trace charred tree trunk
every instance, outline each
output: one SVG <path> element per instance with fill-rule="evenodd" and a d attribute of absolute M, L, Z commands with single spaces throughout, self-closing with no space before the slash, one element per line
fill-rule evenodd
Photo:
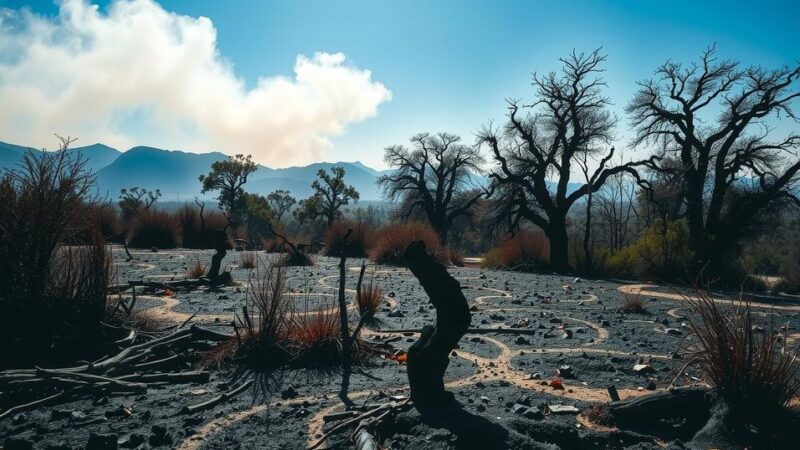
<path fill-rule="evenodd" d="M 411 391 L 411 398 L 416 408 L 422 413 L 438 408 L 447 408 L 454 404 L 454 396 L 445 390 L 443 377 L 449 363 L 449 355 L 468 328 L 471 320 L 467 301 L 462 292 L 459 283 L 447 272 L 446 268 L 426 253 L 424 241 L 416 241 L 409 245 L 405 252 L 405 257 L 409 268 L 421 284 L 437 312 L 436 326 L 427 325 L 423 328 L 420 339 L 411 346 L 408 353 L 408 375 Z"/>
<path fill-rule="evenodd" d="M 222 261 L 227 253 L 227 238 L 226 227 L 217 230 L 215 236 L 215 249 L 216 251 L 212 258 L 211 266 L 209 270 L 209 277 L 211 286 L 218 286 L 221 284 L 220 273 L 219 274 Z"/>
<path fill-rule="evenodd" d="M 571 272 L 572 268 L 569 266 L 568 257 L 568 236 L 566 228 L 566 218 L 551 219 L 550 226 L 546 233 L 549 240 L 550 250 L 550 263 L 553 269 L 558 272 Z"/>

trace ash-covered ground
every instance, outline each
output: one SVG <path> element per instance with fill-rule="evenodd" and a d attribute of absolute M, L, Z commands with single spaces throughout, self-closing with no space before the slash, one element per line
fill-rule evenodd
<path fill-rule="evenodd" d="M 588 408 L 608 401 L 607 386 L 614 385 L 623 399 L 667 388 L 684 362 L 676 353 L 687 334 L 687 303 L 675 289 L 559 276 L 451 267 L 449 271 L 459 281 L 472 309 L 472 328 L 530 331 L 467 333 L 451 356 L 445 382 L 465 411 L 513 431 L 513 437 L 496 445 L 517 448 L 663 448 L 666 437 L 629 433 L 592 424 L 583 414 Z M 102 397 L 43 407 L 0 422 L 0 436 L 39 448 L 85 448 L 91 433 L 116 439 L 120 448 L 214 448 L 303 449 L 316 441 L 324 432 L 323 416 L 344 409 L 337 396 L 341 377 L 337 367 L 327 371 L 290 369 L 265 375 L 233 370 L 213 371 L 210 383 L 191 385 L 163 384 L 141 395 Z M 264 262 L 277 256 L 258 252 L 262 265 L 256 271 L 239 268 L 239 253 L 230 250 L 222 266 L 231 272 L 236 285 L 213 290 L 204 288 L 167 295 L 137 295 L 137 307 L 170 322 L 179 324 L 195 313 L 194 321 L 228 333 L 235 314 L 245 303 L 249 278 L 260 276 Z M 386 295 L 377 315 L 378 323 L 361 334 L 367 341 L 407 349 L 418 337 L 416 330 L 435 321 L 435 312 L 417 281 L 407 269 L 368 264 L 365 278 L 379 284 Z M 185 279 L 188 267 L 197 261 L 209 265 L 212 252 L 184 250 L 134 253 L 136 260 L 127 262 L 123 250 L 115 248 L 115 284 L 132 280 L 171 281 Z M 338 278 L 338 259 L 314 255 L 314 267 L 287 267 L 291 297 L 298 312 L 334 307 Z M 361 371 L 351 375 L 350 398 L 360 405 L 379 402 L 393 395 L 408 395 L 405 365 L 376 355 Z M 459 435 L 415 423 L 413 409 L 396 417 L 392 431 L 381 437 L 385 448 L 472 448 Z M 777 306 L 753 304 L 758 327 L 785 334 L 787 351 L 797 351 L 800 305 L 780 302 Z M 200 414 L 181 414 L 182 407 L 212 398 L 248 376 L 256 380 L 249 391 Z M 647 313 L 625 314 L 616 311 L 624 292 L 641 296 Z M 350 304 L 362 259 L 347 259 L 347 285 Z M 579 412 L 544 414 L 544 405 L 575 406 Z M 346 435 L 333 438 L 325 445 L 342 448 L 349 445 Z M 557 378 L 563 383 L 563 390 L 549 386 Z M 354 326 L 358 315 L 351 309 L 350 318 Z M 635 365 L 647 365 L 647 370 L 634 371 Z"/>

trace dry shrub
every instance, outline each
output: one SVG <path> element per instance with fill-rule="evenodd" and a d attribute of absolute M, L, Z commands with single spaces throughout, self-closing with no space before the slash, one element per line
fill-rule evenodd
<path fill-rule="evenodd" d="M 256 268 L 258 260 L 256 252 L 252 251 L 241 251 L 239 254 L 239 267 L 245 269 L 252 269 Z"/>
<path fill-rule="evenodd" d="M 526 271 L 539 269 L 546 266 L 548 260 L 549 246 L 548 240 L 541 232 L 519 231 L 513 236 L 497 245 L 485 254 L 483 263 L 483 267 Z"/>
<path fill-rule="evenodd" d="M 236 329 L 235 344 L 227 343 L 223 348 L 233 352 L 234 359 L 261 366 L 276 367 L 292 359 L 291 349 L 288 343 L 289 331 L 292 325 L 291 310 L 291 300 L 286 294 L 287 290 L 285 269 L 280 265 L 263 265 L 264 271 L 258 270 L 249 282 L 245 305 L 236 317 Z M 219 359 L 219 354 L 214 354 L 215 358 Z"/>
<path fill-rule="evenodd" d="M 0 365 L 13 365 L 22 360 L 44 360 L 52 356 L 67 357 L 59 345 L 70 340 L 91 337 L 97 330 L 105 310 L 105 290 L 109 281 L 110 259 L 101 236 L 91 232 L 89 245 L 84 247 L 67 247 L 62 243 L 73 242 L 85 228 L 90 209 L 96 204 L 89 196 L 93 183 L 92 175 L 84 169 L 84 161 L 66 152 L 68 141 L 64 141 L 61 151 L 49 153 L 29 153 L 24 156 L 20 167 L 0 175 L 0 303 L 0 339 L 6 351 Z"/>
<path fill-rule="evenodd" d="M 87 212 L 87 225 L 84 231 L 79 235 L 79 242 L 84 243 L 91 241 L 91 234 L 95 232 L 99 233 L 107 241 L 122 243 L 122 238 L 123 224 L 116 205 L 109 203 L 102 203 L 100 204 L 91 205 Z"/>
<path fill-rule="evenodd" d="M 195 259 L 194 263 L 188 267 L 186 274 L 187 278 L 193 279 L 197 279 L 205 275 L 207 271 L 207 266 L 199 261 L 199 259 Z"/>
<path fill-rule="evenodd" d="M 371 259 L 376 263 L 391 265 L 405 265 L 404 253 L 409 244 L 418 240 L 424 241 L 426 245 L 426 250 L 430 255 L 443 264 L 448 264 L 448 252 L 440 243 L 438 235 L 430 226 L 420 223 L 410 223 L 406 224 L 392 224 L 378 230 L 370 254 Z"/>
<path fill-rule="evenodd" d="M 335 364 L 340 361 L 343 345 L 341 337 L 339 314 L 335 309 L 323 309 L 323 310 L 308 312 L 298 317 L 291 328 L 290 333 L 291 344 L 296 356 L 296 362 L 300 365 L 318 365 L 323 366 Z"/>
<path fill-rule="evenodd" d="M 177 248 L 179 245 L 180 223 L 177 217 L 169 212 L 155 209 L 148 209 L 137 214 L 132 223 L 130 234 L 128 241 L 129 246 L 135 248 L 151 248 L 166 249 Z"/>
<path fill-rule="evenodd" d="M 383 289 L 372 281 L 370 281 L 362 286 L 360 292 L 356 296 L 356 304 L 360 316 L 364 316 L 369 313 L 371 317 L 374 317 L 383 299 Z"/>
<path fill-rule="evenodd" d="M 637 292 L 637 293 L 622 293 L 622 299 L 617 309 L 617 311 L 628 314 L 643 314 L 647 313 L 641 294 Z"/>
<path fill-rule="evenodd" d="M 326 246 L 325 249 L 325 254 L 329 256 L 341 256 L 345 242 L 344 238 L 349 228 L 353 230 L 346 242 L 346 251 L 345 256 L 358 258 L 367 256 L 367 250 L 371 243 L 371 231 L 367 225 L 363 222 L 340 219 L 333 223 L 327 230 L 324 238 Z"/>
<path fill-rule="evenodd" d="M 119 318 L 120 322 L 125 326 L 143 332 L 159 332 L 168 327 L 171 323 L 170 321 L 162 316 L 157 315 L 150 309 L 134 309 L 128 317 Z"/>
<path fill-rule="evenodd" d="M 449 259 L 451 264 L 457 267 L 464 267 L 464 254 L 460 250 L 451 248 L 447 250 L 448 252 Z"/>
<path fill-rule="evenodd" d="M 714 385 L 719 396 L 729 407 L 732 412 L 740 417 L 754 417 L 773 418 L 787 407 L 790 401 L 800 393 L 800 363 L 792 352 L 785 352 L 780 348 L 781 336 L 769 330 L 762 332 L 756 331 L 752 321 L 750 304 L 745 302 L 731 302 L 731 308 L 722 309 L 707 292 L 696 291 L 696 297 L 687 299 L 695 316 L 689 320 L 693 342 L 686 344 L 684 350 L 693 361 L 697 362 L 709 381 Z"/>
<path fill-rule="evenodd" d="M 227 220 L 221 212 L 216 210 L 208 211 L 204 211 L 201 217 L 199 208 L 189 204 L 186 204 L 176 213 L 182 235 L 181 244 L 183 248 L 204 249 L 211 249 L 215 248 L 216 230 L 224 228 L 227 224 Z"/>

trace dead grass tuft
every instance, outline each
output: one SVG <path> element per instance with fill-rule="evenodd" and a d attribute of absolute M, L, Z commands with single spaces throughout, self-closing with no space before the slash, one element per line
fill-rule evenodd
<path fill-rule="evenodd" d="M 696 290 L 695 298 L 687 298 L 695 317 L 689 319 L 692 341 L 685 344 L 684 353 L 700 366 L 708 381 L 712 382 L 718 394 L 735 414 L 751 417 L 772 417 L 785 410 L 791 400 L 800 393 L 800 364 L 794 354 L 781 348 L 781 336 L 768 330 L 760 333 L 754 329 L 749 302 L 731 302 L 731 308 L 721 308 L 708 293 Z"/>
<path fill-rule="evenodd" d="M 340 219 L 334 222 L 327 230 L 324 237 L 325 243 L 325 254 L 329 256 L 341 256 L 343 248 L 345 244 L 344 238 L 349 228 L 353 230 L 347 241 L 345 257 L 366 257 L 368 248 L 371 244 L 372 234 L 368 226 L 363 222 Z"/>
<path fill-rule="evenodd" d="M 647 312 L 644 302 L 640 293 L 622 293 L 623 297 L 617 309 L 617 311 L 627 314 L 646 314 Z"/>
<path fill-rule="evenodd" d="M 372 281 L 362 285 L 360 295 L 356 294 L 356 303 L 360 316 L 364 316 L 370 313 L 370 317 L 374 317 L 383 299 L 383 289 Z"/>
<path fill-rule="evenodd" d="M 240 261 L 239 264 L 240 268 L 247 269 L 256 269 L 258 262 L 257 253 L 253 251 L 240 251 L 239 256 Z"/>
<path fill-rule="evenodd" d="M 186 274 L 187 278 L 192 279 L 197 279 L 205 275 L 207 271 L 207 267 L 205 264 L 201 263 L 199 259 L 195 259 L 194 263 L 188 267 Z"/>

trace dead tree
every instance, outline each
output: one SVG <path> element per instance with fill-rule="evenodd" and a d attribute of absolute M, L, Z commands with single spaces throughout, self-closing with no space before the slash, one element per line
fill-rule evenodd
<path fill-rule="evenodd" d="M 446 268 L 427 253 L 423 241 L 417 241 L 410 244 L 404 252 L 408 267 L 421 284 L 437 312 L 436 326 L 426 325 L 422 330 L 420 339 L 410 347 L 407 361 L 411 398 L 417 410 L 423 413 L 439 408 L 447 408 L 454 404 L 454 396 L 445 390 L 443 377 L 449 363 L 449 355 L 470 325 L 471 317 L 467 301 L 463 294 L 459 283 L 447 272 Z"/>

